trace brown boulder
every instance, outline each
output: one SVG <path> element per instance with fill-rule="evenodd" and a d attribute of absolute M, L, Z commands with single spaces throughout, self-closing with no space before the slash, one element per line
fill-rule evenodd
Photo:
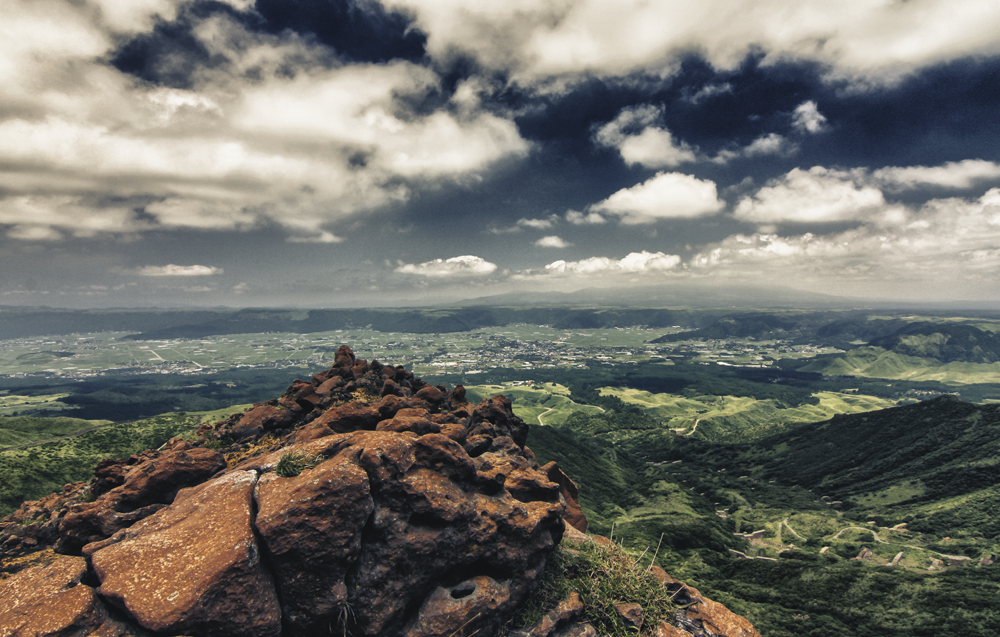
<path fill-rule="evenodd" d="M 155 513 L 171 502 L 181 489 L 200 484 L 225 467 L 225 460 L 222 454 L 216 451 L 202 448 L 182 449 L 164 453 L 154 453 L 128 469 L 123 484 L 105 493 L 93 502 L 74 504 L 59 522 L 56 550 L 62 553 L 76 554 L 87 544 L 101 541 Z"/>
<path fill-rule="evenodd" d="M 376 431 L 412 432 L 421 435 L 431 433 L 439 433 L 441 429 L 440 425 L 432 421 L 429 414 L 426 410 L 417 408 L 406 408 L 400 410 L 390 419 L 379 422 L 376 427 Z"/>
<path fill-rule="evenodd" d="M 563 497 L 566 508 L 564 515 L 564 521 L 578 530 L 585 533 L 588 525 L 587 519 L 578 500 L 578 488 L 574 481 L 559 468 L 556 462 L 552 461 L 542 467 L 541 470 L 551 482 L 558 484 L 560 493 Z"/>
<path fill-rule="evenodd" d="M 358 402 L 353 402 L 333 407 L 329 409 L 313 422 L 327 426 L 336 433 L 343 433 L 360 430 L 372 430 L 384 418 L 376 408 L 366 403 Z"/>
<path fill-rule="evenodd" d="M 342 345 L 336 350 L 334 368 L 340 369 L 344 368 L 349 369 L 353 367 L 356 359 L 354 354 L 350 347 L 346 345 Z"/>
<path fill-rule="evenodd" d="M 280 634 L 280 611 L 274 586 L 260 559 L 260 552 L 252 528 L 252 495 L 256 480 L 256 473 L 236 471 L 180 493 L 171 507 L 122 531 L 112 539 L 116 542 L 97 551 L 91 557 L 93 568 L 101 582 L 100 591 L 104 598 L 126 610 L 144 628 L 158 633 L 226 635 L 233 637 L 263 637 Z"/>
<path fill-rule="evenodd" d="M 641 630 L 643 622 L 643 609 L 638 603 L 620 603 L 614 605 L 615 611 L 625 624 L 633 628 L 637 631 Z"/>
<path fill-rule="evenodd" d="M 479 575 L 449 588 L 438 586 L 430 596 L 425 600 L 416 617 L 403 633 L 407 637 L 470 637 L 481 632 L 489 634 L 502 623 L 495 612 L 509 601 L 510 593 L 506 586 L 485 575 Z"/>
<path fill-rule="evenodd" d="M 299 409 L 290 409 L 284 405 L 279 405 L 276 400 L 269 403 L 258 404 L 244 414 L 235 422 L 224 426 L 217 431 L 219 436 L 230 436 L 236 440 L 255 437 L 260 435 L 266 431 L 287 427 L 293 424 L 297 419 L 300 413 Z"/>
<path fill-rule="evenodd" d="M 81 637 L 118 637 L 144 635 L 144 632 L 131 629 L 110 617 L 107 609 L 98 598 L 93 589 L 80 583 L 87 570 L 85 559 L 78 557 L 64 557 L 44 566 L 30 568 L 0 582 L 0 637 L 59 637 L 71 635 Z"/>
<path fill-rule="evenodd" d="M 446 394 L 441 389 L 431 386 L 427 386 L 416 392 L 415 396 L 429 403 L 434 406 L 438 405 L 446 398 Z"/>
<path fill-rule="evenodd" d="M 470 417 L 469 430 L 469 440 L 487 438 L 491 440 L 502 437 L 510 437 L 518 447 L 523 447 L 527 439 L 528 429 L 527 425 L 513 414 L 510 400 L 506 396 L 498 395 L 482 401 L 475 409 Z"/>
<path fill-rule="evenodd" d="M 664 583 L 665 588 L 673 594 L 672 599 L 682 608 L 675 614 L 675 620 L 688 634 L 699 635 L 712 635 L 720 637 L 761 637 L 749 620 L 731 611 L 723 605 L 701 595 L 698 590 L 675 579 L 656 567 L 651 567 L 650 571 Z M 671 635 L 670 631 L 664 634 Z"/>
<path fill-rule="evenodd" d="M 165 453 L 130 469 L 126 474 L 118 495 L 116 509 L 125 512 L 152 504 L 169 504 L 181 489 L 200 484 L 225 467 L 226 463 L 224 456 L 217 451 L 200 448 Z"/>
<path fill-rule="evenodd" d="M 356 564 L 360 551 L 362 530 L 374 507 L 369 488 L 368 476 L 344 453 L 292 478 L 282 478 L 274 473 L 267 473 L 259 480 L 255 492 L 258 512 L 255 523 L 267 552 L 280 597 L 283 601 L 283 621 L 292 634 L 318 634 L 325 628 L 335 624 L 347 601 L 346 575 Z"/>

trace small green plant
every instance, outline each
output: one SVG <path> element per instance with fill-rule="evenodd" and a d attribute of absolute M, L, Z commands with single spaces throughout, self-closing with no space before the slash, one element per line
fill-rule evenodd
<path fill-rule="evenodd" d="M 95 501 L 97 496 L 92 487 L 93 486 L 88 486 L 81 490 L 78 497 L 80 502 L 91 502 Z"/>
<path fill-rule="evenodd" d="M 318 466 L 324 459 L 318 456 L 306 454 L 301 452 L 290 452 L 283 454 L 275 466 L 274 470 L 280 477 L 293 477 L 298 476 L 301 472 Z"/>
<path fill-rule="evenodd" d="M 584 604 L 584 620 L 593 624 L 599 634 L 615 637 L 634 637 L 636 629 L 627 625 L 614 608 L 617 603 L 638 603 L 643 609 L 643 627 L 655 628 L 661 621 L 672 622 L 677 605 L 671 598 L 671 593 L 635 559 L 616 544 L 599 544 L 590 540 L 577 543 L 565 541 L 550 560 L 537 591 L 508 624 L 513 628 L 531 626 L 573 591 L 579 593 Z"/>

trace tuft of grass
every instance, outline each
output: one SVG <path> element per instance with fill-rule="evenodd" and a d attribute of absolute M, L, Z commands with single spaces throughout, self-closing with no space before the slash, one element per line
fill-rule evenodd
<path fill-rule="evenodd" d="M 615 604 L 638 603 L 643 609 L 643 631 L 653 630 L 662 620 L 671 623 L 678 607 L 671 598 L 671 594 L 639 561 L 628 554 L 618 544 L 596 542 L 589 540 L 576 543 L 565 539 L 550 559 L 536 593 L 522 606 L 509 623 L 511 628 L 530 627 L 574 590 L 580 595 L 584 605 L 582 620 L 592 623 L 599 634 L 614 637 L 634 637 L 636 629 L 625 623 L 614 608 Z"/>
<path fill-rule="evenodd" d="M 279 476 L 288 478 L 297 476 L 304 471 L 318 466 L 324 459 L 319 456 L 306 454 L 299 452 L 290 452 L 283 454 L 275 466 L 274 470 Z"/>

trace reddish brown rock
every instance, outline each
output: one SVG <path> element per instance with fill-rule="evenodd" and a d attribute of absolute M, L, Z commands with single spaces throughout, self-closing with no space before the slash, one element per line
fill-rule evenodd
<path fill-rule="evenodd" d="M 480 575 L 449 588 L 437 587 L 425 601 L 414 620 L 404 631 L 405 637 L 468 637 L 483 632 L 490 635 L 502 622 L 497 611 L 509 601 L 510 593 L 506 586 L 485 575 Z"/>
<path fill-rule="evenodd" d="M 392 379 L 386 379 L 383 385 L 380 393 L 382 397 L 395 396 L 404 396 L 405 394 L 402 388 L 397 385 Z"/>
<path fill-rule="evenodd" d="M 698 590 L 675 579 L 656 567 L 651 567 L 650 572 L 663 582 L 666 589 L 671 592 L 675 603 L 682 607 L 675 616 L 675 621 L 684 631 L 679 635 L 712 635 L 720 637 L 761 637 L 750 621 L 743 617 L 734 613 L 724 606 L 700 594 Z"/>
<path fill-rule="evenodd" d="M 96 466 L 94 472 L 96 480 L 91 486 L 91 492 L 96 497 L 124 483 L 127 467 L 124 460 L 107 458 L 100 461 Z"/>
<path fill-rule="evenodd" d="M 430 386 L 427 386 L 416 392 L 415 396 L 427 402 L 436 407 L 438 405 L 446 398 L 446 394 L 438 388 Z"/>
<path fill-rule="evenodd" d="M 65 557 L 44 566 L 29 568 L 5 580 L 0 580 L 0 637 L 55 637 L 70 636 L 119 637 L 144 634 L 111 618 L 106 608 L 97 597 L 93 589 L 80 583 L 87 570 L 85 559 L 77 557 Z"/>
<path fill-rule="evenodd" d="M 265 546 L 283 605 L 283 621 L 291 634 L 319 634 L 336 623 L 347 602 L 346 574 L 356 565 L 360 553 L 362 530 L 374 507 L 367 474 L 353 462 L 349 454 L 341 454 L 293 478 L 283 478 L 274 473 L 265 474 L 258 482 L 255 493 L 258 510 L 255 524 Z"/>
<path fill-rule="evenodd" d="M 355 363 L 355 356 L 351 348 L 346 345 L 341 345 L 338 349 L 335 355 L 335 362 L 333 367 L 340 369 L 344 368 L 349 369 L 353 367 Z"/>
<path fill-rule="evenodd" d="M 637 631 L 641 630 L 643 622 L 643 609 L 638 603 L 620 603 L 614 605 L 615 611 L 625 624 L 633 628 Z"/>
<path fill-rule="evenodd" d="M 399 410 L 391 419 L 380 421 L 376 427 L 376 431 L 412 432 L 420 435 L 440 432 L 441 426 L 430 419 L 430 415 L 426 410 L 417 408 L 407 408 Z"/>
<path fill-rule="evenodd" d="M 154 452 L 128 469 L 122 485 L 114 488 L 100 496 L 93 502 L 74 504 L 59 522 L 56 550 L 68 554 L 76 554 L 87 544 L 104 540 L 119 531 L 155 513 L 171 502 L 181 489 L 200 484 L 225 467 L 225 459 L 219 452 L 203 448 L 181 449 L 164 453 Z"/>
<path fill-rule="evenodd" d="M 657 626 L 653 633 L 653 637 L 691 637 L 691 633 L 685 631 L 666 622 L 660 622 Z"/>
<path fill-rule="evenodd" d="M 280 610 L 271 578 L 261 563 L 260 552 L 252 528 L 252 494 L 256 481 L 256 473 L 237 471 L 180 493 L 171 507 L 132 526 L 113 537 L 116 542 L 97 551 L 91 557 L 94 570 L 101 582 L 100 591 L 104 598 L 126 610 L 142 627 L 157 633 L 227 635 L 233 637 L 264 637 L 280 633 Z"/>
<path fill-rule="evenodd" d="M 484 400 L 477 406 L 470 417 L 469 430 L 469 442 L 487 439 L 492 440 L 502 437 L 510 437 L 517 446 L 523 447 L 526 441 L 528 430 L 527 425 L 520 419 L 513 415 L 510 401 L 507 397 L 498 395 Z"/>
<path fill-rule="evenodd" d="M 365 403 L 357 402 L 353 402 L 333 407 L 329 409 L 313 422 L 325 425 L 336 433 L 343 433 L 360 430 L 373 430 L 383 418 L 377 408 Z"/>
<path fill-rule="evenodd" d="M 133 467 L 126 473 L 124 482 L 117 497 L 116 510 L 127 511 L 153 504 L 169 504 L 180 490 L 203 482 L 226 466 L 226 462 L 222 454 L 217 451 L 203 448 L 194 448 L 168 452 Z"/>
<path fill-rule="evenodd" d="M 542 467 L 542 471 L 550 481 L 559 485 L 559 489 L 564 501 L 566 508 L 564 515 L 565 522 L 585 534 L 588 524 L 587 519 L 578 501 L 578 488 L 574 481 L 560 469 L 556 462 L 552 461 Z"/>
<path fill-rule="evenodd" d="M 310 441 L 334 434 L 335 432 L 322 422 L 313 421 L 299 429 L 295 432 L 293 441 L 297 444 Z"/>
<path fill-rule="evenodd" d="M 346 384 L 344 380 L 337 375 L 326 380 L 316 388 L 316 393 L 322 395 L 326 395 L 343 386 Z"/>
<path fill-rule="evenodd" d="M 301 413 L 300 409 L 290 409 L 284 405 L 279 405 L 276 400 L 269 403 L 264 403 L 256 405 L 233 423 L 228 423 L 217 430 L 218 437 L 229 436 L 235 440 L 239 440 L 259 436 L 264 432 L 286 427 L 292 425 Z"/>

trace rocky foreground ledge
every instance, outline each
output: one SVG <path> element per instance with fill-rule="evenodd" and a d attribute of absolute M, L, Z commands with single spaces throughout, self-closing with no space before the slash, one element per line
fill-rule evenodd
<path fill-rule="evenodd" d="M 511 615 L 535 589 L 566 528 L 581 537 L 587 526 L 572 481 L 553 463 L 541 467 L 525 444 L 528 429 L 501 395 L 471 406 L 461 385 L 452 390 L 427 385 L 404 369 L 361 360 L 343 345 L 332 367 L 307 381 L 295 381 L 281 397 L 199 430 L 197 441 L 173 439 L 160 449 L 98 464 L 93 481 L 66 486 L 65 492 L 27 503 L 0 524 L 3 563 L 10 576 L 0 582 L 0 637 L 73 635 L 105 637 L 135 635 L 214 637 L 308 636 L 337 634 L 421 637 L 488 635 L 506 632 Z M 673 623 L 654 627 L 657 634 L 756 636 L 748 622 L 700 596 L 678 612 Z M 576 612 L 521 631 L 536 637 L 589 633 Z"/>

